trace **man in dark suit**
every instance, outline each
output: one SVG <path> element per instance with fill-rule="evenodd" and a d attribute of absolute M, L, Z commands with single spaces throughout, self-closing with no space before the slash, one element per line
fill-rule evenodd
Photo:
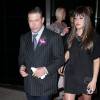
<path fill-rule="evenodd" d="M 44 17 L 42 16 L 42 12 L 39 6 L 28 12 L 28 21 L 31 31 L 21 36 L 20 43 L 19 61 L 20 69 L 20 73 L 23 78 L 24 76 L 24 84 L 25 90 L 28 100 L 51 100 L 51 96 L 57 92 L 57 71 L 59 67 L 63 65 L 64 61 L 64 54 L 63 45 L 61 37 L 57 34 L 45 28 L 43 24 L 44 22 Z"/>

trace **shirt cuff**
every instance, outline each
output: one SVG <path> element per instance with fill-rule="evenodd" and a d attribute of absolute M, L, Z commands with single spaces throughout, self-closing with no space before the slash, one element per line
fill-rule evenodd
<path fill-rule="evenodd" d="M 46 67 L 44 67 L 45 73 L 46 76 L 48 73 L 48 71 Z"/>

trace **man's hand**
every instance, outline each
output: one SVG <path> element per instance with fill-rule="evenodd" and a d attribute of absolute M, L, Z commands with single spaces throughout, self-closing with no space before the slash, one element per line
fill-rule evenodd
<path fill-rule="evenodd" d="M 23 65 L 22 64 L 19 70 L 20 73 L 22 77 L 27 77 L 28 75 L 28 73 L 26 71 L 26 67 Z"/>
<path fill-rule="evenodd" d="M 35 72 L 35 76 L 39 78 L 44 75 L 46 74 L 46 72 L 45 67 L 40 67 L 38 68 L 37 68 Z"/>

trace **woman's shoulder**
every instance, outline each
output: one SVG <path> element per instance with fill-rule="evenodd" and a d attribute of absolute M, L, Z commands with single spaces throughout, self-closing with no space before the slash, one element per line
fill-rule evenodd
<path fill-rule="evenodd" d="M 95 33 L 93 37 L 94 44 L 95 42 L 99 42 L 100 44 L 100 35 L 97 33 Z"/>
<path fill-rule="evenodd" d="M 51 26 L 56 26 L 58 23 L 56 21 L 52 23 Z"/>

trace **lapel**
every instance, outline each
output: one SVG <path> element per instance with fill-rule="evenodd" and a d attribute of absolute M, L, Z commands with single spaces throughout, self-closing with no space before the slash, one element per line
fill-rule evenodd
<path fill-rule="evenodd" d="M 27 47 L 28 45 L 30 49 L 31 48 L 33 44 L 32 43 L 32 34 L 33 33 L 29 32 L 27 40 Z"/>
<path fill-rule="evenodd" d="M 44 28 L 43 33 L 42 33 L 37 45 L 36 49 L 34 50 L 35 52 L 43 48 L 47 43 L 47 34 L 46 36 L 47 32 L 46 34 L 46 28 Z"/>
<path fill-rule="evenodd" d="M 32 33 L 30 31 L 27 35 L 26 40 L 26 47 L 28 54 L 32 54 L 32 53 L 34 49 L 33 50 L 34 45 L 32 43 Z"/>
<path fill-rule="evenodd" d="M 47 32 L 45 28 L 44 28 L 43 32 L 41 36 L 37 45 L 36 49 L 34 51 L 34 45 L 32 43 L 32 34 L 33 33 L 29 32 L 27 38 L 25 39 L 26 41 L 25 45 L 26 43 L 26 48 L 27 54 L 26 52 L 27 56 L 35 56 L 40 54 L 40 50 L 41 51 L 45 48 L 48 43 L 46 42 L 48 42 L 47 38 L 48 40 L 47 33 Z M 45 39 L 43 40 L 47 43 L 41 43 L 41 41 L 40 43 L 41 39 Z M 33 61 L 33 60 L 32 59 L 32 61 Z"/>

